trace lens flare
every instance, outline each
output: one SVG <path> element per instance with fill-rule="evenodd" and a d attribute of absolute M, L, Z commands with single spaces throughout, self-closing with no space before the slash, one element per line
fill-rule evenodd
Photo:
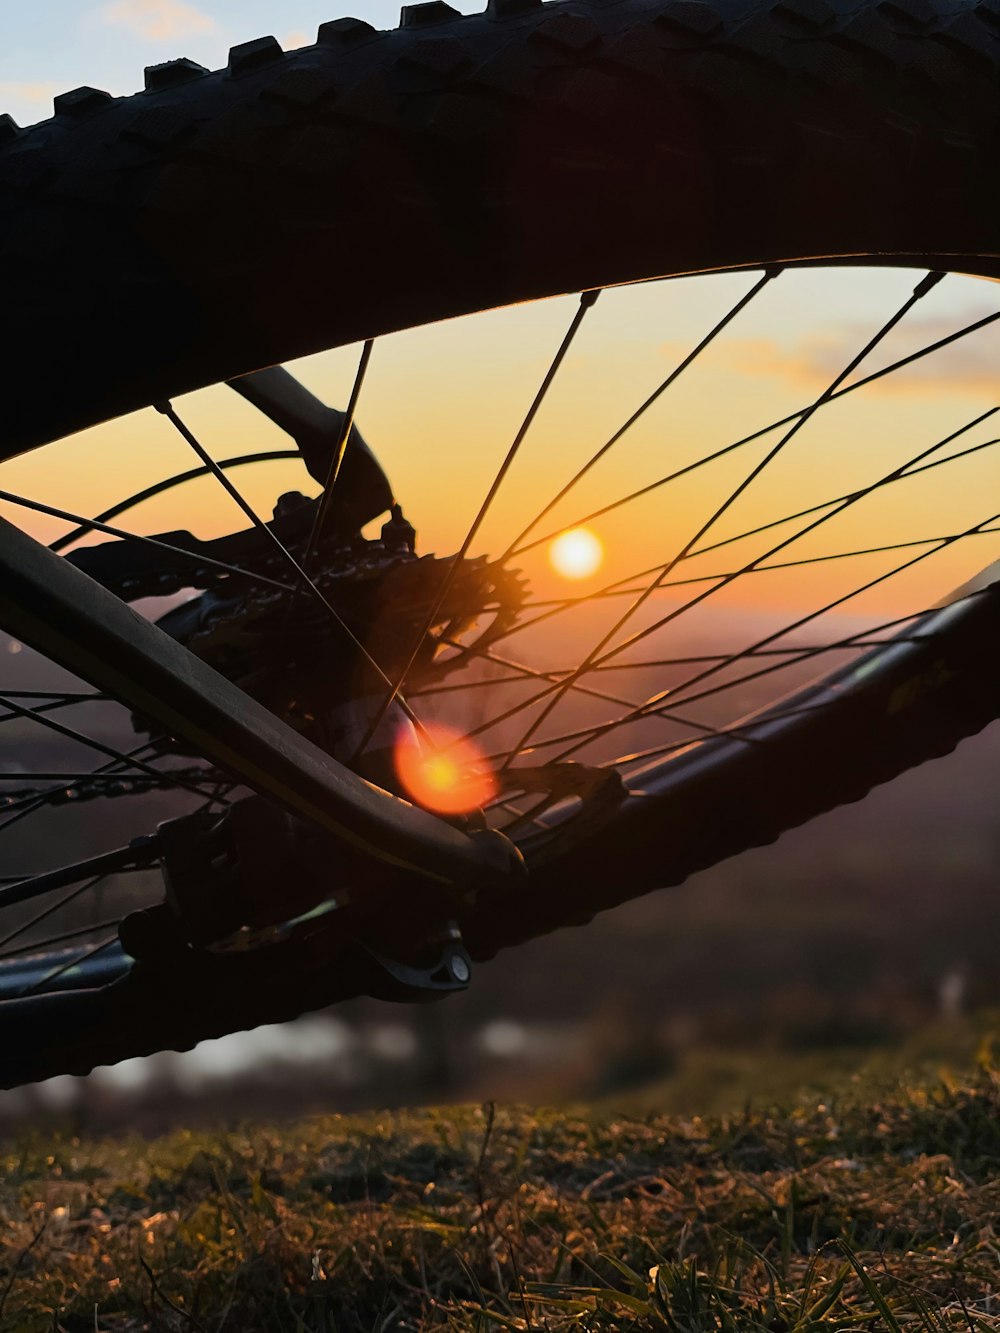
<path fill-rule="evenodd" d="M 584 579 L 597 571 L 603 561 L 603 547 L 598 537 L 587 528 L 577 528 L 562 533 L 551 544 L 549 554 L 550 562 L 557 573 L 568 579 Z"/>
<path fill-rule="evenodd" d="M 497 792 L 497 781 L 475 744 L 459 732 L 439 724 L 430 724 L 424 728 L 428 735 L 422 739 L 409 729 L 400 736 L 394 750 L 396 772 L 405 790 L 417 804 L 440 814 L 460 814 L 479 808 L 493 799 Z"/>

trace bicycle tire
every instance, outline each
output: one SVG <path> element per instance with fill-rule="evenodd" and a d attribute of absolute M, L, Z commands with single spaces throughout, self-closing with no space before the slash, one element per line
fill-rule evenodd
<path fill-rule="evenodd" d="M 810 262 L 890 262 L 998 277 L 997 82 L 1000 12 L 995 4 L 935 5 L 916 0 L 830 6 L 823 0 L 712 4 L 696 0 L 492 0 L 484 15 L 462 16 L 439 2 L 405 8 L 400 28 L 383 34 L 354 19 L 323 25 L 316 46 L 284 54 L 271 37 L 233 49 L 227 69 L 211 74 L 182 60 L 147 70 L 147 91 L 121 100 L 84 88 L 57 98 L 54 119 L 24 131 L 0 121 L 0 246 L 22 261 L 11 269 L 9 321 L 22 332 L 5 366 L 7 419 L 0 455 L 5 458 L 129 410 L 308 352 L 484 308 L 655 276 Z M 720 742 L 695 764 L 675 766 L 659 801 L 625 801 L 606 822 L 551 842 L 530 866 L 531 878 L 518 903 L 482 901 L 462 924 L 474 957 L 574 921 L 765 840 L 953 745 L 1000 713 L 990 669 L 999 634 L 995 586 L 987 579 L 948 621 L 948 643 L 873 652 L 864 674 L 829 679 L 822 688 L 839 692 L 835 737 L 830 707 L 752 752 Z M 848 724 L 861 740 L 849 765 L 816 765 Z M 708 830 L 696 814 L 708 804 L 721 824 Z M 38 365 L 60 393 L 39 395 Z M 887 708 L 914 681 L 909 708 Z"/>
<path fill-rule="evenodd" d="M 435 0 L 404 8 L 401 28 L 381 33 L 354 19 L 323 25 L 318 45 L 285 54 L 272 37 L 232 49 L 228 69 L 211 74 L 183 59 L 147 70 L 147 91 L 119 100 L 85 87 L 55 98 L 56 117 L 22 132 L 6 117 L 0 154 L 4 251 L 19 261 L 8 270 L 7 320 L 19 332 L 5 362 L 5 457 L 135 408 L 310 352 L 480 309 L 649 277 L 803 261 L 873 258 L 1000 276 L 996 230 L 996 50 L 1000 20 L 994 0 L 957 6 L 920 0 L 828 5 L 826 0 L 609 0 L 492 0 L 484 15 L 464 16 Z M 54 392 L 41 402 L 39 369 Z"/>

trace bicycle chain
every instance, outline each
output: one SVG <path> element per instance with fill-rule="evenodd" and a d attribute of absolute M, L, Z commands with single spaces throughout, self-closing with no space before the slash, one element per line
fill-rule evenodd
<path fill-rule="evenodd" d="M 150 791 L 168 789 L 180 783 L 204 785 L 207 789 L 218 783 L 232 784 L 232 780 L 220 771 L 196 766 L 166 770 L 160 779 L 146 772 L 127 776 L 117 773 L 93 774 L 59 787 L 24 787 L 0 794 L 0 814 L 26 802 L 36 800 L 45 805 L 61 805 L 78 804 L 94 799 L 128 795 L 145 794 Z"/>
<path fill-rule="evenodd" d="M 403 666 L 452 569 L 453 560 L 388 549 L 380 542 L 367 542 L 361 550 L 340 551 L 312 580 L 340 619 L 348 624 L 383 670 L 392 675 Z M 192 652 L 232 679 L 266 668 L 267 657 L 286 648 L 290 629 L 315 653 L 327 635 L 338 633 L 330 618 L 302 592 L 291 605 L 289 594 L 265 589 L 235 599 L 204 603 L 200 622 L 179 637 Z M 410 676 L 411 683 L 423 685 L 462 668 L 508 632 L 520 613 L 526 587 L 522 574 L 480 558 L 464 560 L 452 580 Z M 467 634 L 483 615 L 491 616 L 490 624 L 456 648 L 454 638 Z M 448 657 L 438 660 L 439 648 L 448 648 Z M 169 614 L 163 627 L 171 632 Z"/>

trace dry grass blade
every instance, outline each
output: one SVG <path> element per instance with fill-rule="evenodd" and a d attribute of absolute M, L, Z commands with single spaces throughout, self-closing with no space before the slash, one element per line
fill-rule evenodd
<path fill-rule="evenodd" d="M 167 1136 L 151 1143 L 78 1138 L 36 1128 L 6 1149 L 7 1200 L 0 1198 L 0 1233 L 7 1245 L 0 1333 L 49 1333 L 53 1326 L 90 1333 L 97 1305 L 102 1333 L 238 1329 L 242 1333 L 342 1333 L 516 1330 L 520 1333 L 823 1333 L 995 1333 L 1000 1326 L 1000 1254 L 993 1234 L 1000 1196 L 995 1167 L 1000 1154 L 1000 1084 L 987 1054 L 970 1073 L 890 1084 L 843 1084 L 818 1099 L 716 1119 L 504 1108 L 446 1108 Z M 41 1239 L 40 1208 L 50 1215 L 46 1244 Z"/>

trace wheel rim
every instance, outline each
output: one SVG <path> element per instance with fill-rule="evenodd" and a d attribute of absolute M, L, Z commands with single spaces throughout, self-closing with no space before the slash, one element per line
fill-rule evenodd
<path fill-rule="evenodd" d="M 868 263 L 868 258 L 996 276 L 995 69 L 989 8 L 883 7 L 835 15 L 796 2 L 715 10 L 626 0 L 613 5 L 490 0 L 485 15 L 462 18 L 443 5 L 406 11 L 400 31 L 382 35 L 355 21 L 323 25 L 317 46 L 285 56 L 272 40 L 232 51 L 228 69 L 209 76 L 186 61 L 149 72 L 146 94 L 115 102 L 92 90 L 58 100 L 56 121 L 23 133 L 6 119 L 0 127 L 0 185 L 14 202 L 2 224 L 19 260 L 10 273 L 8 300 L 20 336 L 7 364 L 5 457 L 140 406 L 295 356 L 490 306 L 663 275 L 752 269 L 758 264 Z M 635 814 L 651 804 L 607 793 L 610 825 L 532 875 L 532 902 L 516 913 L 487 904 L 466 923 L 478 957 L 532 932 L 586 916 L 640 887 L 619 863 L 621 837 L 658 854 L 661 843 Z M 960 679 L 973 678 L 973 707 L 946 681 L 934 697 L 959 706 L 963 720 L 913 752 L 895 743 L 893 764 L 870 779 L 879 781 L 982 724 L 1000 707 L 967 643 L 973 629 L 992 645 L 994 622 L 969 606 Z M 811 805 L 786 786 L 781 799 L 797 812 L 778 827 L 723 837 L 727 854 L 850 795 L 845 786 L 818 790 L 810 774 Z M 740 803 L 768 773 L 760 749 L 722 736 L 704 745 L 756 756 L 721 806 L 741 826 Z M 720 852 L 705 834 L 660 880 L 677 878 Z M 604 887 L 578 906 L 558 878 Z M 697 804 L 677 802 L 691 823 L 703 823 Z M 83 312 L 97 312 L 85 338 L 77 336 Z M 35 369 L 44 362 L 49 383 L 40 394 Z M 935 730 L 917 702 L 918 729 Z M 719 786 L 699 790 L 712 809 Z M 675 816 L 668 836 L 684 841 Z M 579 815 L 563 825 L 575 838 Z"/>
<path fill-rule="evenodd" d="M 863 629 L 852 625 L 850 633 L 827 634 L 822 643 L 802 643 L 801 639 L 804 629 L 815 639 L 820 637 L 816 632 L 824 623 L 823 616 L 815 616 L 815 609 L 800 609 L 801 613 L 775 626 L 768 624 L 765 634 L 759 634 L 748 643 L 744 643 L 736 650 L 740 655 L 725 666 L 721 666 L 718 660 L 704 661 L 691 661 L 683 659 L 710 656 L 712 654 L 679 653 L 674 649 L 674 656 L 683 660 L 668 664 L 663 656 L 648 652 L 643 656 L 636 657 L 636 650 L 643 651 L 647 645 L 657 646 L 659 630 L 649 631 L 649 626 L 665 620 L 661 628 L 673 632 L 674 610 L 692 600 L 687 591 L 693 586 L 681 580 L 681 587 L 673 587 L 674 579 L 662 578 L 664 586 L 662 596 L 671 599 L 671 609 L 664 615 L 659 609 L 654 616 L 646 616 L 647 623 L 623 620 L 621 616 L 611 613 L 610 618 L 613 624 L 620 622 L 621 637 L 639 634 L 623 662 L 614 652 L 604 661 L 600 661 L 600 651 L 584 652 L 584 660 L 590 655 L 592 669 L 572 683 L 581 689 L 565 690 L 553 687 L 565 682 L 574 668 L 573 664 L 555 663 L 539 666 L 539 652 L 526 653 L 531 660 L 527 665 L 515 657 L 506 655 L 495 645 L 490 645 L 486 660 L 490 672 L 504 671 L 522 681 L 526 681 L 529 692 L 540 697 L 533 713 L 519 708 L 511 713 L 510 722 L 515 728 L 513 749 L 517 750 L 519 741 L 528 747 L 526 753 L 518 753 L 511 762 L 511 746 L 488 751 L 494 767 L 503 771 L 509 769 L 505 780 L 513 785 L 503 795 L 509 799 L 495 802 L 495 821 L 499 827 L 506 827 L 529 847 L 540 848 L 543 860 L 545 845 L 550 835 L 544 830 L 560 817 L 562 821 L 560 837 L 565 837 L 566 827 L 571 828 L 583 809 L 588 818 L 601 817 L 599 804 L 595 803 L 593 791 L 584 784 L 582 788 L 583 800 L 572 791 L 568 795 L 558 788 L 558 783 L 546 782 L 545 778 L 534 779 L 535 784 L 524 799 L 517 799 L 516 772 L 519 767 L 537 768 L 540 758 L 547 762 L 553 752 L 566 758 L 576 754 L 581 742 L 586 736 L 585 728 L 565 722 L 566 712 L 563 700 L 573 701 L 576 696 L 583 696 L 583 689 L 592 689 L 596 695 L 610 696 L 621 701 L 622 681 L 649 680 L 651 673 L 668 670 L 681 673 L 682 679 L 694 683 L 674 689 L 682 705 L 685 697 L 694 695 L 697 703 L 699 691 L 704 699 L 732 697 L 736 688 L 732 681 L 763 679 L 778 680 L 784 675 L 794 679 L 794 673 L 788 670 L 789 665 L 801 664 L 800 680 L 816 674 L 816 665 L 830 663 L 840 665 L 849 657 L 857 656 L 861 649 L 883 640 L 901 625 L 918 623 L 908 619 L 932 604 L 932 600 L 925 596 L 904 610 L 900 607 L 892 607 L 893 614 L 888 614 L 888 608 L 883 606 L 878 615 L 874 615 L 874 628 L 871 616 Z M 979 523 L 966 519 L 964 528 L 956 517 L 944 524 L 941 531 L 922 536 L 913 532 L 906 536 L 895 532 L 887 533 L 895 540 L 879 542 L 873 540 L 866 546 L 833 543 L 834 551 L 810 548 L 809 553 L 801 557 L 804 563 L 798 563 L 798 552 L 793 541 L 789 541 L 786 560 L 776 560 L 769 554 L 773 546 L 788 542 L 789 514 L 793 532 L 822 534 L 824 541 L 829 543 L 828 526 L 830 513 L 852 514 L 859 506 L 880 498 L 876 492 L 901 492 L 905 489 L 933 483 L 934 490 L 930 493 L 939 500 L 942 492 L 937 479 L 946 476 L 947 469 L 956 474 L 963 468 L 973 468 L 974 483 L 965 483 L 964 490 L 983 492 L 984 462 L 992 457 L 993 438 L 989 428 L 994 424 L 992 413 L 997 409 L 986 406 L 981 384 L 971 384 L 963 404 L 964 413 L 958 412 L 958 402 L 948 404 L 948 408 L 937 408 L 943 413 L 954 406 L 952 420 L 957 422 L 951 431 L 936 435 L 926 429 L 925 423 L 921 423 L 922 436 L 919 441 L 914 440 L 914 427 L 900 433 L 906 438 L 899 441 L 899 447 L 891 463 L 881 454 L 871 462 L 879 464 L 869 468 L 864 486 L 841 483 L 838 487 L 835 476 L 823 476 L 822 500 L 818 502 L 819 523 L 815 516 L 817 511 L 814 505 L 796 503 L 769 515 L 757 514 L 761 521 L 751 525 L 761 530 L 752 534 L 756 541 L 763 544 L 764 555 L 750 556 L 746 554 L 747 539 L 736 539 L 745 528 L 737 521 L 729 531 L 718 531 L 714 522 L 705 528 L 698 540 L 705 549 L 701 557 L 703 570 L 705 557 L 718 559 L 717 551 L 726 551 L 727 547 L 735 547 L 741 554 L 741 562 L 711 571 L 717 574 L 731 573 L 733 568 L 747 568 L 741 577 L 745 582 L 751 580 L 759 563 L 777 564 L 784 567 L 780 573 L 763 575 L 765 578 L 800 579 L 803 571 L 824 570 L 832 563 L 848 566 L 867 562 L 868 576 L 851 575 L 844 586 L 849 594 L 855 587 L 864 587 L 867 581 L 873 588 L 881 586 L 881 575 L 872 572 L 871 561 L 880 560 L 887 564 L 905 565 L 912 561 L 912 567 L 922 563 L 921 555 L 931 554 L 939 550 L 950 554 L 953 546 L 974 547 L 992 544 L 997 538 L 991 538 L 988 531 L 982 537 L 976 530 L 985 520 L 987 528 L 1000 527 L 1000 517 L 987 515 Z M 121 956 L 114 942 L 114 930 L 102 936 L 99 930 L 88 930 L 79 919 L 66 914 L 71 902 L 79 903 L 82 894 L 78 883 L 71 887 L 72 898 L 65 888 L 59 890 L 67 900 L 65 906 L 49 911 L 36 928 L 23 929 L 28 913 L 22 913 L 12 924 L 0 948 L 7 952 L 18 951 L 15 956 L 21 959 L 32 949 L 48 951 L 52 956 L 43 963 L 32 962 L 30 966 L 22 961 L 17 964 L 18 971 L 8 969 L 9 984 L 14 988 L 14 992 L 39 989 L 55 989 L 87 976 L 94 980 L 105 980 L 114 969 L 121 966 Z M 625 773 L 633 772 L 640 767 L 640 759 L 647 767 L 650 759 L 661 761 L 670 755 L 688 753 L 706 738 L 721 732 L 731 732 L 732 717 L 727 721 L 711 714 L 686 720 L 679 724 L 663 723 L 658 710 L 651 705 L 643 706 L 649 696 L 640 691 L 636 694 L 627 696 L 629 705 L 639 709 L 639 716 L 631 729 L 608 725 L 616 719 L 607 716 L 608 698 L 594 700 L 594 694 L 585 696 L 588 706 L 594 701 L 604 709 L 604 717 L 595 724 L 599 732 L 597 739 L 589 741 L 590 749 L 583 748 L 580 758 L 603 764 L 611 757 L 608 753 L 602 753 L 598 744 L 602 737 L 623 732 L 626 736 L 647 730 L 654 719 L 658 734 L 647 746 L 626 748 L 626 755 L 642 748 L 653 754 L 643 754 L 622 766 Z M 484 716 L 478 724 L 465 729 L 475 736 L 484 738 L 497 735 L 497 727 L 503 725 L 503 714 L 514 707 L 514 702 L 506 706 L 504 698 L 512 698 L 515 703 L 524 692 L 514 680 L 501 678 L 490 687 L 484 683 L 481 672 L 471 667 L 472 680 L 455 680 L 439 674 L 437 679 L 431 674 L 422 691 L 418 687 L 413 701 L 424 700 L 418 706 L 423 709 L 430 705 L 436 718 L 449 717 L 448 709 L 470 698 L 479 697 L 485 699 L 492 693 L 489 716 Z M 608 544 L 607 533 L 599 528 L 604 514 L 595 515 L 584 505 L 582 510 L 573 508 L 578 502 L 583 503 L 580 488 L 574 487 L 572 496 L 563 495 L 563 509 L 550 509 L 547 501 L 540 503 L 534 494 L 528 511 L 532 518 L 550 519 L 550 525 L 539 521 L 531 524 L 531 531 L 526 533 L 523 522 L 507 529 L 522 535 L 505 543 L 503 548 L 513 550 L 515 562 L 535 553 L 536 562 L 539 556 L 547 557 L 553 534 L 567 528 L 580 528 L 581 520 L 596 528 Z M 158 781 L 154 776 L 154 770 L 172 766 L 178 778 L 200 792 L 201 801 L 222 798 L 227 789 L 222 778 L 215 779 L 221 785 L 205 788 L 204 769 L 200 772 L 197 764 L 182 768 L 176 756 L 171 759 L 158 756 L 148 747 L 139 746 L 136 754 L 131 754 L 124 748 L 111 747 L 118 754 L 107 756 L 108 780 L 120 785 L 131 783 L 135 789 L 141 789 L 144 782 L 149 787 Z M 74 689 L 82 696 L 85 692 L 84 688 L 70 681 L 61 693 L 53 687 L 54 693 L 41 697 L 22 696 L 16 699 L 9 691 L 4 695 L 9 717 L 19 709 L 33 714 L 29 721 L 36 727 L 44 724 L 43 720 L 51 722 L 55 717 L 70 718 L 78 716 L 84 711 L 110 707 L 97 698 L 74 698 Z M 523 620 L 533 621 L 536 617 L 541 625 L 551 620 L 558 622 L 583 611 L 589 613 L 594 603 L 601 600 L 592 596 L 594 578 L 586 585 L 592 593 L 575 606 L 565 599 L 553 598 L 557 605 L 545 605 L 546 598 L 535 598 L 543 605 L 529 606 Z M 744 292 L 733 301 L 710 302 L 717 317 L 707 322 L 709 329 L 728 322 L 728 314 L 735 309 L 739 314 L 748 292 L 762 291 L 775 280 L 771 276 L 745 275 L 743 279 L 728 279 L 712 280 L 718 285 L 729 285 L 738 280 L 743 282 Z M 942 337 L 946 338 L 970 325 L 982 325 L 977 331 L 981 338 L 990 336 L 993 324 L 984 321 L 991 317 L 969 306 L 965 312 L 976 314 L 976 319 L 954 319 L 947 334 L 942 332 Z M 27 825 L 27 816 L 32 810 L 36 795 L 22 790 L 14 807 L 8 806 L 6 820 Z M 650 588 L 650 570 L 647 566 L 644 570 L 646 580 L 644 584 L 630 578 L 612 580 L 611 592 L 617 592 L 624 583 L 626 595 L 624 599 L 631 606 L 640 595 L 640 590 Z M 885 363 L 892 366 L 897 361 L 906 361 L 925 345 L 933 344 L 936 339 L 924 340 L 917 349 L 908 344 L 895 349 L 900 355 L 885 353 Z M 553 802 L 552 787 L 562 799 L 554 817 L 551 811 L 546 811 L 540 825 L 537 818 L 540 813 L 538 796 L 539 790 L 548 797 L 549 807 Z M 534 730 L 524 725 L 525 717 L 530 721 L 545 712 L 544 724 L 550 716 L 546 711 L 547 702 L 555 695 L 560 708 L 551 710 L 551 723 L 548 728 L 541 724 Z M 686 570 L 677 566 L 675 552 L 653 569 L 660 573 L 666 569 L 668 574 L 680 573 L 686 579 Z M 575 461 L 562 460 L 570 464 L 563 472 L 572 476 L 578 471 L 581 457 L 584 461 L 593 456 L 593 439 Z M 126 761 L 136 759 L 145 763 L 144 755 L 155 760 L 146 770 L 136 770 L 134 763 L 129 766 L 127 779 L 121 777 Z M 621 511 L 628 512 L 628 505 L 617 505 L 617 496 L 598 507 L 615 516 Z M 669 393 L 657 406 L 661 413 L 660 425 L 655 428 L 662 431 L 665 411 L 667 421 L 671 420 Z M 854 381 L 845 381 L 839 387 L 855 392 L 850 386 L 859 378 L 864 380 L 866 368 L 869 375 L 875 372 L 859 363 Z M 769 459 L 769 452 L 766 448 L 763 454 L 758 453 L 756 463 L 747 468 L 744 462 L 741 472 L 737 467 L 737 477 L 751 474 L 762 458 Z M 54 784 L 37 776 L 31 780 L 38 786 L 47 785 L 50 789 L 65 792 L 68 784 Z M 765 445 L 783 437 L 781 425 L 763 436 Z M 76 730 L 71 723 L 63 722 L 63 731 L 60 735 L 60 741 L 74 743 L 71 735 L 66 733 Z M 956 576 L 938 585 L 938 594 L 944 594 L 961 580 Z M 781 448 L 790 447 L 795 437 L 801 446 L 806 434 L 806 426 L 801 426 L 802 436 L 796 431 Z M 848 551 L 861 552 L 834 562 L 829 561 L 828 556 Z M 122 523 L 129 517 L 131 505 L 120 508 L 117 516 Z M 970 342 L 963 339 L 946 345 L 942 353 L 947 354 L 948 347 L 958 346 L 969 348 Z M 90 788 L 99 789 L 105 780 L 102 775 L 90 780 Z M 827 601 L 834 604 L 833 609 L 842 604 L 838 599 L 845 594 L 839 590 L 837 596 L 828 596 Z M 658 497 L 670 493 L 670 483 L 656 487 Z M 36 914 L 39 905 L 47 909 L 51 907 L 51 900 L 43 900 L 40 904 L 32 906 L 31 915 Z M 949 539 L 961 532 L 969 534 L 964 541 L 955 544 Z M 605 615 L 603 628 L 596 640 L 599 644 L 606 634 L 608 617 Z M 970 576 L 979 561 L 973 557 L 973 564 L 965 566 L 964 572 Z M 266 455 L 276 462 L 283 451 L 269 450 Z M 730 585 L 723 580 L 716 579 L 710 586 L 721 586 L 725 591 Z M 681 564 L 695 563 L 698 556 L 683 556 Z M 762 662 L 746 657 L 748 649 L 763 658 Z M 188 791 L 184 799 L 190 803 L 197 799 L 195 792 Z M 686 353 L 674 358 L 677 364 L 685 367 Z M 626 303 L 634 298 L 626 293 L 618 293 L 618 298 Z M 876 529 L 886 535 L 879 525 L 885 523 L 885 518 L 875 518 Z M 912 366 L 920 365 L 924 374 L 923 358 L 908 362 Z M 904 281 L 902 285 L 904 291 L 909 292 L 915 284 Z M 911 501 L 910 506 L 913 514 L 920 515 L 920 508 Z M 897 469 L 907 464 L 905 476 L 896 476 Z M 969 362 L 975 369 L 980 362 L 969 354 Z M 600 798 L 607 807 L 609 793 L 604 791 Z M 765 475 L 766 469 L 754 475 L 754 483 Z M 792 422 L 801 422 L 803 416 L 792 413 Z M 539 672 L 549 674 L 549 680 L 539 680 Z M 840 651 L 834 651 L 830 646 L 839 643 L 843 646 Z M 938 516 L 944 521 L 941 512 L 944 506 L 937 503 Z M 618 644 L 613 638 L 607 645 L 613 650 Z M 644 299 L 653 288 L 646 288 L 640 294 Z M 104 513 L 110 507 L 102 502 L 99 512 Z M 780 496 L 782 488 L 778 486 L 771 497 Z M 669 298 L 670 284 L 661 284 Z M 906 305 L 908 297 L 896 305 L 898 309 Z M 655 605 L 658 599 L 649 593 L 649 601 Z M 688 525 L 697 529 L 705 525 L 699 522 Z M 723 488 L 724 494 L 731 494 L 733 487 L 729 483 L 729 489 Z M 566 503 L 570 506 L 569 511 L 574 517 L 566 517 Z M 945 395 L 955 396 L 952 390 L 946 388 Z M 785 519 L 784 522 L 774 525 L 775 518 Z M 156 485 L 155 481 L 149 481 L 147 489 Z M 672 536 L 676 529 L 675 523 L 669 530 Z M 683 553 L 684 542 L 676 543 Z M 108 914 L 107 923 L 113 922 L 114 917 Z M 765 414 L 766 425 L 773 417 Z M 683 734 L 678 736 L 675 729 L 679 726 Z M 603 307 L 598 306 L 596 314 L 603 313 Z M 596 476 L 590 479 L 600 484 L 600 478 Z M 162 530 L 162 525 L 152 523 L 153 527 Z M 540 528 L 542 533 L 541 541 L 536 537 Z M 835 383 L 838 378 L 835 374 L 829 378 Z M 791 640 L 792 650 L 784 651 Z M 565 483 L 561 483 L 555 490 L 562 490 Z M 603 576 L 595 580 L 602 586 Z M 754 432 L 749 432 L 752 447 Z M 77 518 L 86 519 L 89 515 L 81 514 Z M 946 312 L 949 304 L 945 302 L 942 307 Z M 17 879 L 16 871 L 8 878 Z M 23 469 L 24 463 L 12 465 Z M 611 808 L 616 803 L 612 793 Z M 741 451 L 733 450 L 738 459 Z M 670 711 L 675 712 L 672 698 Z M 739 708 L 738 713 L 746 712 L 746 708 Z M 313 368 L 313 374 L 319 374 L 318 368 Z M 631 493 L 625 487 L 623 496 Z M 554 738 L 563 737 L 556 745 Z M 859 401 L 863 396 L 863 389 L 858 395 Z M 962 422 L 958 423 L 958 416 L 964 416 Z M 694 578 L 704 577 L 695 572 Z M 823 652 L 813 651 L 822 646 Z M 840 281 L 828 276 L 826 280 Z M 45 771 L 35 769 L 36 775 Z M 926 517 L 926 498 L 923 511 Z M 672 371 L 665 378 L 670 381 Z M 710 510 L 710 516 L 715 515 L 715 510 Z M 674 466 L 673 473 L 681 470 Z M 772 462 L 779 456 L 775 452 Z M 659 480 L 659 476 L 652 478 L 654 482 Z M 105 501 L 116 498 L 106 496 Z M 794 642 L 798 630 L 798 643 Z M 707 456 L 712 456 L 713 451 L 709 450 Z M 8 843 L 13 841 L 8 833 Z M 820 281 L 811 277 L 810 282 Z M 534 442 L 530 434 L 526 438 Z M 878 546 L 888 549 L 872 549 Z M 48 934 L 42 934 L 42 926 Z M 775 419 L 782 422 L 779 414 Z M 49 804 L 42 799 L 41 805 Z M 171 805 L 172 812 L 178 807 Z M 934 318 L 945 318 L 942 314 Z M 905 374 L 905 368 L 898 373 Z M 22 788 L 29 785 L 22 782 Z M 79 932 L 66 939 L 73 932 Z"/>

